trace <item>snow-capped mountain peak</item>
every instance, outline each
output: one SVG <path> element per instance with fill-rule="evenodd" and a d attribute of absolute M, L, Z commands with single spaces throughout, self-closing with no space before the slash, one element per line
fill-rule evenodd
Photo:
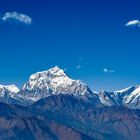
<path fill-rule="evenodd" d="M 140 107 L 140 86 L 138 85 L 136 86 L 131 86 L 122 90 L 117 91 L 113 92 L 111 92 L 103 91 L 99 93 L 99 97 L 101 102 L 105 105 L 109 106 L 116 105 L 123 106 L 134 109 L 139 109 Z"/>
<path fill-rule="evenodd" d="M 102 91 L 98 93 L 90 90 L 87 85 L 79 80 L 73 80 L 64 72 L 65 71 L 57 66 L 54 67 L 48 70 L 40 72 L 33 74 L 29 77 L 29 81 L 23 86 L 22 90 L 20 90 L 14 85 L 0 85 L 0 102 L 3 102 L 15 104 L 15 103 L 20 104 L 26 105 L 35 102 L 40 99 L 53 95 L 62 94 L 68 94 L 76 97 L 82 99 L 84 99 L 91 102 L 101 103 L 105 105 L 106 106 L 114 106 L 112 105 L 119 106 L 124 106 L 128 108 L 135 109 L 140 109 L 140 87 L 139 85 L 135 86 L 131 86 L 122 90 L 114 91 L 115 92 Z"/>
<path fill-rule="evenodd" d="M 130 92 L 138 87 L 139 86 L 132 86 L 134 85 L 130 86 L 127 88 L 121 90 L 115 91 L 113 92 L 118 93 Z"/>
<path fill-rule="evenodd" d="M 57 66 L 54 67 L 46 71 L 41 72 L 37 72 L 37 73 L 31 75 L 28 82 L 23 86 L 23 91 L 27 91 L 29 92 L 27 96 L 27 93 L 26 95 L 24 94 L 25 97 L 28 96 L 28 98 L 33 98 L 31 99 L 35 101 L 41 98 L 47 97 L 48 96 L 52 94 L 57 94 L 61 93 L 62 94 L 66 94 L 79 95 L 83 95 L 87 92 L 88 88 L 86 84 L 83 83 L 79 80 L 74 80 L 68 77 L 68 75 L 61 69 Z"/>
<path fill-rule="evenodd" d="M 18 93 L 19 91 L 18 87 L 15 85 L 0 85 L 0 90 L 6 90 L 13 93 Z"/>
<path fill-rule="evenodd" d="M 25 99 L 24 96 L 23 97 L 20 93 L 20 91 L 16 85 L 0 85 L 0 102 L 2 102 L 10 104 L 14 104 L 25 105 L 25 106 L 31 103 L 33 102 L 29 99 Z"/>
<path fill-rule="evenodd" d="M 51 81 L 51 84 L 55 85 L 54 84 L 58 85 L 56 84 L 61 84 L 63 81 L 63 83 L 68 82 L 68 77 L 67 76 L 62 69 L 61 70 L 58 66 L 54 66 L 56 67 L 50 69 L 46 71 L 38 72 L 34 74 L 31 75 L 29 79 L 29 82 L 28 83 L 24 85 L 23 90 L 27 89 L 30 90 L 31 90 L 35 88 L 43 89 L 44 88 L 49 88 L 48 85 Z M 64 80 L 66 80 L 67 78 L 67 81 Z M 70 83 L 70 80 L 69 81 Z"/>

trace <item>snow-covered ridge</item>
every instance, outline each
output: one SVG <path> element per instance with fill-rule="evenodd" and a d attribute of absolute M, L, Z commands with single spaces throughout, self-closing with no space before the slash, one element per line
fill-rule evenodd
<path fill-rule="evenodd" d="M 66 74 L 65 74 L 63 70 L 56 66 L 55 67 L 50 69 L 46 71 L 38 72 L 34 74 L 31 75 L 29 79 L 29 82 L 27 83 L 23 86 L 23 90 L 31 90 L 35 88 L 39 88 L 40 89 L 45 88 L 49 88 L 48 85 L 49 84 L 51 84 L 55 86 L 56 85 L 67 84 L 67 83 L 71 84 L 72 82 L 72 80 L 68 78 Z"/>
<path fill-rule="evenodd" d="M 136 85 L 138 86 L 131 86 L 122 90 L 117 91 L 113 92 L 109 92 L 105 91 L 100 92 L 99 95 L 100 100 L 104 105 L 109 106 L 116 105 L 123 106 L 133 109 L 140 109 L 140 86 Z"/>
<path fill-rule="evenodd" d="M 19 92 L 19 90 L 17 86 L 15 85 L 0 85 L 0 90 L 3 90 L 4 89 L 10 92 L 17 93 Z"/>
<path fill-rule="evenodd" d="M 16 85 L 0 85 L 0 102 L 3 102 L 8 104 L 12 104 L 25 105 L 25 106 L 31 103 L 33 102 L 30 100 L 25 99 L 22 95 L 19 94 L 20 91 Z"/>
<path fill-rule="evenodd" d="M 56 66 L 56 67 L 51 68 L 48 70 L 36 73 L 31 75 L 28 82 L 24 84 L 23 88 L 20 90 L 14 85 L 10 85 L 6 86 L 4 85 L 0 85 L 0 102 L 2 101 L 8 103 L 15 103 L 19 102 L 23 104 L 31 103 L 35 102 L 40 99 L 56 94 L 67 94 L 72 95 L 78 98 L 86 99 L 87 101 L 100 102 L 106 106 L 114 106 L 112 105 L 120 106 L 124 106 L 133 109 L 140 109 L 140 86 L 131 86 L 122 90 L 112 92 L 102 91 L 98 93 L 93 91 L 89 89 L 87 85 L 79 80 L 74 80 L 69 77 L 63 70 Z"/>
<path fill-rule="evenodd" d="M 29 82 L 27 83 L 23 86 L 23 90 L 28 90 L 39 89 L 43 89 L 45 88 L 49 90 L 49 89 L 53 91 L 54 92 L 60 92 L 58 91 L 65 92 L 70 92 L 70 88 L 75 85 L 76 86 L 81 86 L 79 85 L 83 86 L 81 88 L 82 93 L 80 94 L 84 94 L 85 90 L 84 91 L 84 87 L 87 85 L 83 83 L 79 80 L 73 80 L 68 77 L 64 72 L 63 70 L 56 66 L 56 67 L 50 69 L 46 71 L 41 72 L 37 72 L 37 73 L 31 75 L 29 79 Z"/>
<path fill-rule="evenodd" d="M 88 88 L 86 84 L 83 83 L 79 80 L 74 80 L 70 78 L 69 78 L 67 74 L 65 74 L 64 70 L 61 69 L 57 66 L 54 67 L 46 71 L 41 72 L 37 72 L 37 73 L 31 75 L 28 82 L 23 86 L 23 91 L 27 91 L 29 92 L 28 95 L 23 93 L 25 97 L 25 98 L 29 98 L 34 100 L 34 101 L 39 99 L 42 98 L 46 97 L 52 94 L 60 94 L 58 93 L 67 94 L 72 94 L 77 96 L 78 95 L 83 95 L 87 92 Z"/>
<path fill-rule="evenodd" d="M 115 91 L 113 92 L 117 93 L 121 93 L 128 92 L 130 90 L 137 88 L 139 86 L 130 86 L 126 88 L 121 90 Z"/>

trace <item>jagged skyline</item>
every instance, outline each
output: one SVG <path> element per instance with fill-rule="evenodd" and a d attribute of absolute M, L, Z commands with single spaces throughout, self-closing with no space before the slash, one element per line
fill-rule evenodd
<path fill-rule="evenodd" d="M 112 91 L 122 89 L 131 85 L 135 85 L 140 84 L 138 77 L 140 77 L 139 50 L 140 23 L 139 12 L 140 11 L 139 6 L 140 2 L 137 0 L 130 1 L 126 0 L 123 1 L 119 0 L 113 1 L 109 0 L 105 1 L 101 0 L 76 1 L 72 0 L 65 1 L 61 0 L 59 2 L 54 0 L 54 1 L 43 0 L 39 1 L 6 0 L 0 2 L 0 39 L 1 37 L 0 45 L 1 53 L 0 58 L 1 62 L 0 77 L 0 84 L 15 84 L 22 87 L 30 74 L 40 71 L 46 70 L 56 65 L 65 70 L 72 78 L 82 80 L 89 85 L 91 89 L 99 91 L 103 89 Z"/>

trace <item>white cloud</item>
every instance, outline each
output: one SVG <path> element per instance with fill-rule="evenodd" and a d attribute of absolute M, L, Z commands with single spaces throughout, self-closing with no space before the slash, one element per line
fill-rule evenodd
<path fill-rule="evenodd" d="M 103 72 L 112 74 L 112 73 L 116 72 L 112 69 L 105 68 L 104 67 Z"/>
<path fill-rule="evenodd" d="M 78 71 L 82 66 L 81 65 L 77 65 L 76 68 Z"/>
<path fill-rule="evenodd" d="M 15 12 L 6 12 L 2 18 L 3 21 L 17 21 L 27 25 L 30 25 L 32 22 L 32 18 L 27 15 Z"/>
<path fill-rule="evenodd" d="M 140 20 L 132 20 L 128 22 L 127 22 L 125 26 L 128 26 L 126 27 L 131 26 L 136 26 L 140 27 Z"/>

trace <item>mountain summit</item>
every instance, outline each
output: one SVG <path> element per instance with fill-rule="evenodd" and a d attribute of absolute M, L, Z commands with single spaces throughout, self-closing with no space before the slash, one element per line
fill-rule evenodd
<path fill-rule="evenodd" d="M 114 106 L 112 105 L 120 106 L 124 106 L 128 108 L 135 109 L 140 109 L 140 86 L 136 85 L 138 86 L 131 86 L 125 89 L 113 92 L 109 92 L 105 91 L 100 92 L 99 95 L 100 100 L 104 105 L 109 106 Z"/>
<path fill-rule="evenodd" d="M 68 76 L 64 71 L 57 66 L 54 67 L 46 71 L 41 72 L 37 72 L 37 73 L 31 75 L 28 82 L 24 85 L 22 91 L 22 96 L 23 94 L 25 98 L 29 98 L 34 101 L 36 101 L 39 99 L 44 98 L 50 95 L 55 94 L 70 94 L 76 96 L 81 96 L 88 92 L 89 92 L 88 89 L 87 85 L 82 82 L 79 80 L 74 80 L 69 77 Z"/>
<path fill-rule="evenodd" d="M 20 90 L 14 85 L 5 86 L 1 85 L 0 86 L 0 100 L 1 102 L 5 102 L 11 104 L 17 104 L 24 105 L 26 106 L 35 102 L 39 100 L 47 97 L 52 95 L 56 95 L 60 94 L 73 96 L 79 99 L 83 99 L 94 104 L 101 104 L 105 106 L 121 106 L 133 109 L 140 109 L 140 86 L 132 86 L 122 90 L 118 91 L 110 92 L 106 91 L 102 91 L 98 93 L 94 93 L 92 90 L 91 91 L 87 85 L 79 80 L 73 80 L 64 72 L 65 71 L 57 66 L 53 67 L 48 70 L 36 73 L 31 75 L 28 82 L 24 84 L 23 88 Z"/>
<path fill-rule="evenodd" d="M 15 85 L 0 85 L 0 91 L 2 92 L 3 91 L 7 91 L 15 93 L 18 93 L 19 91 L 18 87 Z"/>
<path fill-rule="evenodd" d="M 68 139 L 81 140 L 94 140 L 92 139 L 101 140 L 131 140 L 135 137 L 135 140 L 139 140 L 140 136 L 140 86 L 132 86 L 123 90 L 112 92 L 103 91 L 98 93 L 95 93 L 90 90 L 87 85 L 80 81 L 71 79 L 63 70 L 58 67 L 54 67 L 50 69 L 42 72 L 39 72 L 31 75 L 28 82 L 24 84 L 23 88 L 19 91 L 17 87 L 13 85 L 7 86 L 0 86 L 0 105 L 1 109 L 0 116 L 0 124 L 1 132 L 0 139 L 4 140 L 11 139 L 17 140 L 23 139 L 38 140 L 42 139 L 43 140 L 65 140 L 68 136 Z"/>
<path fill-rule="evenodd" d="M 19 90 L 17 86 L 13 85 L 6 85 L 8 86 L 4 85 L 0 85 L 0 102 L 2 102 L 10 104 L 15 104 L 24 105 L 28 104 L 28 101 L 22 97 L 19 93 L 20 90 Z"/>

